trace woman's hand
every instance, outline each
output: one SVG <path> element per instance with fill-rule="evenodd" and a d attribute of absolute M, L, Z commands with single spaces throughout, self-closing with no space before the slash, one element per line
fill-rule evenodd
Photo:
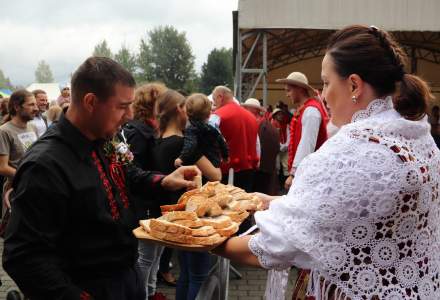
<path fill-rule="evenodd" d="M 262 201 L 262 204 L 260 208 L 261 210 L 265 210 L 269 208 L 270 202 L 275 199 L 279 197 L 277 196 L 272 196 L 265 194 L 257 192 L 256 193 L 252 193 L 256 196 Z"/>
<path fill-rule="evenodd" d="M 163 178 L 161 185 L 164 189 L 170 190 L 175 191 L 173 190 L 178 190 L 184 188 L 189 189 L 193 189 L 197 187 L 196 179 L 201 177 L 201 173 L 199 169 L 195 166 L 185 166 L 177 168 L 174 172 Z"/>

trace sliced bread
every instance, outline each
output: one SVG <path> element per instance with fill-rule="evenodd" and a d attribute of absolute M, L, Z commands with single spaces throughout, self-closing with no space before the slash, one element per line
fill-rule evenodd
<path fill-rule="evenodd" d="M 225 237 L 229 237 L 236 233 L 238 231 L 239 227 L 238 223 L 234 222 L 229 226 L 229 227 L 221 229 L 217 229 L 217 231 L 220 235 Z"/>
<path fill-rule="evenodd" d="M 210 236 L 216 233 L 218 231 L 211 226 L 204 226 L 197 228 L 193 228 L 191 231 L 191 235 L 195 237 L 205 237 Z"/>
<path fill-rule="evenodd" d="M 223 215 L 215 217 L 207 217 L 201 218 L 202 222 L 206 225 L 208 225 L 213 227 L 216 229 L 220 229 L 229 227 L 232 223 L 232 221 L 230 217 Z"/>
<path fill-rule="evenodd" d="M 151 230 L 154 230 L 162 232 L 180 234 L 191 235 L 193 230 L 188 227 L 184 226 L 164 220 L 159 218 L 160 219 L 151 219 L 149 225 Z"/>
<path fill-rule="evenodd" d="M 172 222 L 176 220 L 190 220 L 194 221 L 198 219 L 197 215 L 195 212 L 189 211 L 172 211 L 170 212 L 169 212 L 160 217 L 162 219 L 167 221 Z"/>
<path fill-rule="evenodd" d="M 199 219 L 195 220 L 177 220 L 173 222 L 173 223 L 177 224 L 191 228 L 195 228 L 203 226 L 204 223 Z"/>

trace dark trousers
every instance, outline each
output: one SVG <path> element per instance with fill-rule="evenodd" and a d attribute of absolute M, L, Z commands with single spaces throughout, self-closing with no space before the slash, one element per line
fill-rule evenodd
<path fill-rule="evenodd" d="M 277 179 L 276 172 L 270 173 L 259 170 L 255 172 L 255 175 L 253 188 L 253 192 L 258 192 L 270 195 L 278 195 L 279 193 L 278 181 Z"/>
<path fill-rule="evenodd" d="M 234 172 L 234 181 L 233 185 L 240 188 L 244 189 L 248 193 L 252 192 L 253 188 L 255 172 L 255 170 L 251 169 L 247 170 L 245 170 L 237 172 Z M 222 179 L 222 183 L 227 184 L 228 182 L 228 178 L 227 174 L 224 174 Z"/>
<path fill-rule="evenodd" d="M 170 263 L 173 251 L 171 248 L 165 247 L 163 251 L 160 259 L 159 270 L 160 273 L 168 273 L 170 270 Z"/>
<path fill-rule="evenodd" d="M 146 297 L 144 284 L 142 280 L 142 276 L 137 268 L 134 265 L 132 268 L 121 271 L 109 277 L 92 279 L 87 280 L 75 283 L 81 288 L 90 294 L 94 300 L 145 300 Z"/>
<path fill-rule="evenodd" d="M 180 268 L 180 273 L 179 278 L 177 282 L 176 295 L 176 300 L 194 300 L 199 292 L 201 286 L 208 276 L 209 271 L 211 266 L 210 259 L 210 255 L 205 252 L 196 252 L 178 251 L 178 256 Z"/>

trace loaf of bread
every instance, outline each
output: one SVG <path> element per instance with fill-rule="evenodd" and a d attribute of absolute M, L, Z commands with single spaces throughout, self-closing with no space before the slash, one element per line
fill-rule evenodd
<path fill-rule="evenodd" d="M 216 193 L 216 191 L 215 187 L 220 183 L 218 182 L 209 182 L 203 186 L 201 190 L 203 194 L 204 194 L 209 197 L 214 196 Z"/>
<path fill-rule="evenodd" d="M 233 197 L 228 193 L 224 191 L 219 193 L 218 193 L 212 197 L 211 197 L 221 208 L 225 208 L 230 201 L 232 201 Z"/>
<path fill-rule="evenodd" d="M 162 214 L 167 213 L 165 212 L 176 211 L 184 211 L 185 209 L 185 205 L 181 203 L 180 204 L 178 203 L 179 204 L 168 205 L 164 205 L 160 206 L 160 207 Z"/>
<path fill-rule="evenodd" d="M 179 199 L 178 202 L 178 204 L 181 204 L 186 205 L 187 202 L 190 197 L 194 195 L 198 195 L 201 194 L 201 190 L 199 189 L 195 189 L 188 191 L 183 194 L 182 195 Z"/>
<path fill-rule="evenodd" d="M 185 210 L 188 211 L 195 212 L 198 217 L 201 217 L 205 215 L 211 206 L 213 202 L 206 199 L 209 199 L 201 195 L 195 195 L 190 197 L 187 201 Z"/>
<path fill-rule="evenodd" d="M 206 215 L 210 217 L 214 217 L 222 215 L 223 210 L 222 209 L 216 202 L 210 201 L 209 200 L 208 209 L 206 212 Z"/>

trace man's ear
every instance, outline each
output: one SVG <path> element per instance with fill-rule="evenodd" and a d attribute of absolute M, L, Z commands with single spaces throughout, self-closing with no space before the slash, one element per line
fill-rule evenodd
<path fill-rule="evenodd" d="M 94 111 L 96 107 L 98 101 L 99 101 L 95 94 L 91 93 L 86 93 L 88 94 L 85 94 L 82 100 L 83 107 L 84 107 L 86 111 L 90 112 L 90 113 Z"/>
<path fill-rule="evenodd" d="M 14 107 L 15 111 L 18 112 L 21 110 L 22 106 L 18 104 L 15 104 Z"/>

